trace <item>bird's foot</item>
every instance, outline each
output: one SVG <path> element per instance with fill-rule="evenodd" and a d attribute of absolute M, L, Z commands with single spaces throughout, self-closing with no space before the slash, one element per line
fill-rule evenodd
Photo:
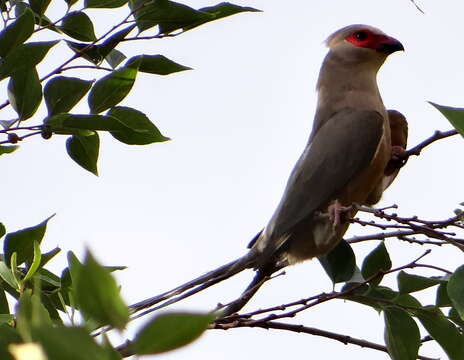
<path fill-rule="evenodd" d="M 351 206 L 343 206 L 337 201 L 339 200 L 335 200 L 335 202 L 328 207 L 328 212 L 329 218 L 332 223 L 333 227 L 335 228 L 346 222 L 353 207 Z"/>
<path fill-rule="evenodd" d="M 394 160 L 400 160 L 404 158 L 405 157 L 406 149 L 399 145 L 393 145 L 391 148 L 391 159 Z"/>
<path fill-rule="evenodd" d="M 402 167 L 406 162 L 407 157 L 406 156 L 406 149 L 401 146 L 397 145 L 393 145 L 391 148 L 391 157 L 389 163 L 390 164 L 394 167 L 398 169 Z"/>

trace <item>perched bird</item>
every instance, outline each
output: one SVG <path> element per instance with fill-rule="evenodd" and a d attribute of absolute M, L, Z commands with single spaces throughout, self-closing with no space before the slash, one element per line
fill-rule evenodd
<path fill-rule="evenodd" d="M 318 99 L 316 112 L 309 140 L 290 176 L 281 200 L 269 222 L 250 244 L 250 251 L 242 257 L 166 293 L 133 305 L 133 309 L 137 311 L 168 299 L 165 304 L 177 301 L 174 295 L 183 298 L 225 279 L 247 268 L 253 268 L 258 272 L 244 295 L 225 309 L 222 314 L 226 315 L 240 309 L 257 289 L 262 279 L 285 266 L 326 254 L 341 240 L 349 225 L 343 218 L 354 214 L 353 203 L 370 205 L 378 201 L 384 190 L 391 182 L 396 170 L 392 162 L 398 154 L 392 146 L 391 132 L 397 128 L 389 122 L 389 117 L 381 98 L 376 79 L 378 70 L 390 54 L 404 49 L 400 42 L 372 26 L 356 24 L 345 27 L 332 34 L 326 41 L 329 50 L 323 62 L 317 83 Z"/>

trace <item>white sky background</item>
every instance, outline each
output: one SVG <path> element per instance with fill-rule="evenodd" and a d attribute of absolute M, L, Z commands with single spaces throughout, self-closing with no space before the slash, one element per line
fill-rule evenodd
<path fill-rule="evenodd" d="M 132 303 L 165 291 L 243 254 L 250 239 L 264 226 L 274 210 L 291 169 L 303 149 L 310 131 L 316 100 L 315 85 L 320 65 L 326 51 L 322 40 L 340 27 L 354 23 L 366 23 L 378 27 L 404 43 L 407 52 L 392 54 L 379 74 L 379 85 L 386 107 L 401 110 L 409 119 L 411 147 L 431 135 L 435 129 L 451 129 L 447 121 L 425 101 L 464 107 L 462 88 L 464 81 L 462 37 L 463 1 L 420 1 L 424 16 L 407 0 L 295 1 L 247 0 L 234 3 L 263 9 L 264 13 L 245 13 L 208 24 L 175 38 L 126 44 L 120 49 L 127 53 L 162 54 L 195 70 L 162 77 L 139 74 L 133 93 L 121 103 L 145 112 L 171 142 L 139 147 L 125 146 L 109 136 L 102 136 L 98 178 L 77 166 L 67 155 L 64 146 L 65 137 L 55 136 L 50 140 L 28 139 L 15 154 L 1 156 L 3 191 L 0 218 L 10 231 L 37 224 L 55 211 L 58 215 L 50 221 L 43 248 L 47 250 L 59 245 L 64 251 L 52 264 L 57 271 L 65 267 L 65 252 L 70 249 L 81 255 L 87 245 L 102 264 L 129 266 L 118 277 L 125 299 Z M 307 335 L 257 329 L 235 329 L 227 332 L 210 330 L 196 344 L 157 358 L 176 359 L 322 358 L 387 359 L 386 354 Z M 382 200 L 381 205 L 399 204 L 401 215 L 416 214 L 425 218 L 447 218 L 462 198 L 462 139 L 456 137 L 432 145 L 418 158 L 412 158 Z M 383 343 L 383 320 L 373 309 L 336 300 L 307 311 L 292 322 Z M 246 308 L 250 310 L 283 303 L 331 290 L 332 284 L 316 260 L 287 269 L 287 275 L 269 282 Z M 231 301 L 243 290 L 253 275 L 247 272 L 175 307 L 186 310 L 210 310 L 217 302 Z M 394 266 L 404 265 L 426 249 L 389 240 L 387 244 Z M 462 262 L 457 252 L 437 249 L 427 258 L 453 270 Z M 99 35 L 115 23 L 114 17 L 101 17 L 96 25 Z M 371 242 L 354 246 L 359 260 L 378 244 Z M 421 354 L 446 358 L 439 348 L 425 344 Z M 211 0 L 183 1 L 196 8 L 217 3 Z M 63 56 L 52 59 L 57 65 L 70 55 L 65 46 L 60 44 Z M 424 293 L 423 303 L 434 302 L 434 292 Z M 63 75 L 94 77 L 93 73 L 69 72 Z M 89 112 L 84 100 L 75 111 Z M 46 65 L 38 68 L 42 75 L 52 68 Z M 396 276 L 389 276 L 390 285 L 395 286 Z M 37 119 L 45 115 L 43 103 Z M 12 116 L 4 111 L 0 117 L 6 119 Z"/>

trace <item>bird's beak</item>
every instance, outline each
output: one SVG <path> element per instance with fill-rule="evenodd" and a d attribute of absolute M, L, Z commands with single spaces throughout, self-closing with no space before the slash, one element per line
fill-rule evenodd
<path fill-rule="evenodd" d="M 396 39 L 392 37 L 386 36 L 382 36 L 382 37 L 378 42 L 378 46 L 376 50 L 380 52 L 384 53 L 388 55 L 393 53 L 397 51 L 404 51 L 404 48 L 401 42 Z"/>

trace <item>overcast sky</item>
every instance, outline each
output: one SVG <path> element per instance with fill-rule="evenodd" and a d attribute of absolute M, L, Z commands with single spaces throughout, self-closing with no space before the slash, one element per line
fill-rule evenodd
<path fill-rule="evenodd" d="M 420 13 L 409 0 L 345 0 L 306 1 L 248 0 L 235 3 L 262 9 L 263 13 L 245 13 L 208 24 L 175 38 L 125 45 L 120 49 L 127 53 L 162 54 L 195 70 L 162 77 L 139 74 L 132 94 L 121 103 L 144 111 L 171 142 L 131 148 L 107 136 L 102 137 L 98 178 L 83 170 L 68 158 L 64 145 L 65 138 L 54 136 L 51 140 L 29 139 L 16 154 L 1 157 L 3 192 L 0 219 L 10 231 L 36 224 L 56 211 L 57 215 L 50 223 L 42 249 L 47 250 L 59 245 L 64 253 L 51 264 L 57 272 L 65 266 L 65 251 L 73 250 L 80 256 L 88 246 L 102 264 L 129 266 L 118 277 L 126 302 L 132 303 L 167 290 L 243 254 L 249 241 L 267 222 L 280 198 L 289 173 L 305 144 L 311 128 L 316 98 L 315 85 L 321 62 L 326 52 L 323 42 L 332 32 L 347 24 L 364 23 L 376 26 L 402 42 L 407 51 L 391 55 L 379 74 L 379 85 L 386 107 L 400 110 L 408 117 L 410 130 L 409 144 L 414 145 L 431 135 L 435 129 L 447 130 L 451 125 L 426 101 L 455 106 L 464 106 L 462 87 L 464 82 L 462 17 L 464 6 L 460 0 L 441 1 L 425 0 L 418 2 L 426 14 Z M 237 329 L 228 331 L 209 331 L 195 344 L 157 358 L 162 359 L 247 359 L 318 358 L 387 359 L 386 354 L 313 336 L 256 329 Z M 427 218 L 446 218 L 463 198 L 462 138 L 455 137 L 430 146 L 419 158 L 412 158 L 379 205 L 398 204 L 402 215 L 414 214 Z M 317 307 L 296 318 L 293 322 L 383 343 L 383 320 L 373 309 L 336 300 Z M 287 275 L 270 281 L 246 308 L 250 310 L 291 301 L 332 289 L 332 284 L 316 260 L 287 269 Z M 185 310 L 209 310 L 218 303 L 230 301 L 242 291 L 253 274 L 247 272 L 176 307 Z M 423 252 L 424 248 L 388 240 L 394 266 L 408 263 Z M 437 250 L 427 257 L 430 262 L 446 259 L 446 267 L 453 271 L 462 261 L 456 251 Z M 355 250 L 359 260 L 378 244 L 372 242 L 356 245 Z M 101 33 L 112 26 L 115 16 L 98 20 L 97 31 Z M 445 358 L 439 348 L 425 345 L 420 353 Z M 211 0 L 183 1 L 196 8 L 214 4 Z M 435 293 L 426 291 L 421 298 L 425 304 L 433 302 Z M 89 109 L 84 100 L 77 109 L 85 114 Z M 96 75 L 75 72 L 64 75 L 91 77 Z M 395 286 L 395 276 L 390 276 L 386 283 Z M 68 53 L 64 45 L 60 45 L 64 60 Z M 36 118 L 41 119 L 45 114 L 43 105 Z M 350 235 L 366 231 L 352 228 Z M 38 68 L 44 74 L 49 65 Z"/>

